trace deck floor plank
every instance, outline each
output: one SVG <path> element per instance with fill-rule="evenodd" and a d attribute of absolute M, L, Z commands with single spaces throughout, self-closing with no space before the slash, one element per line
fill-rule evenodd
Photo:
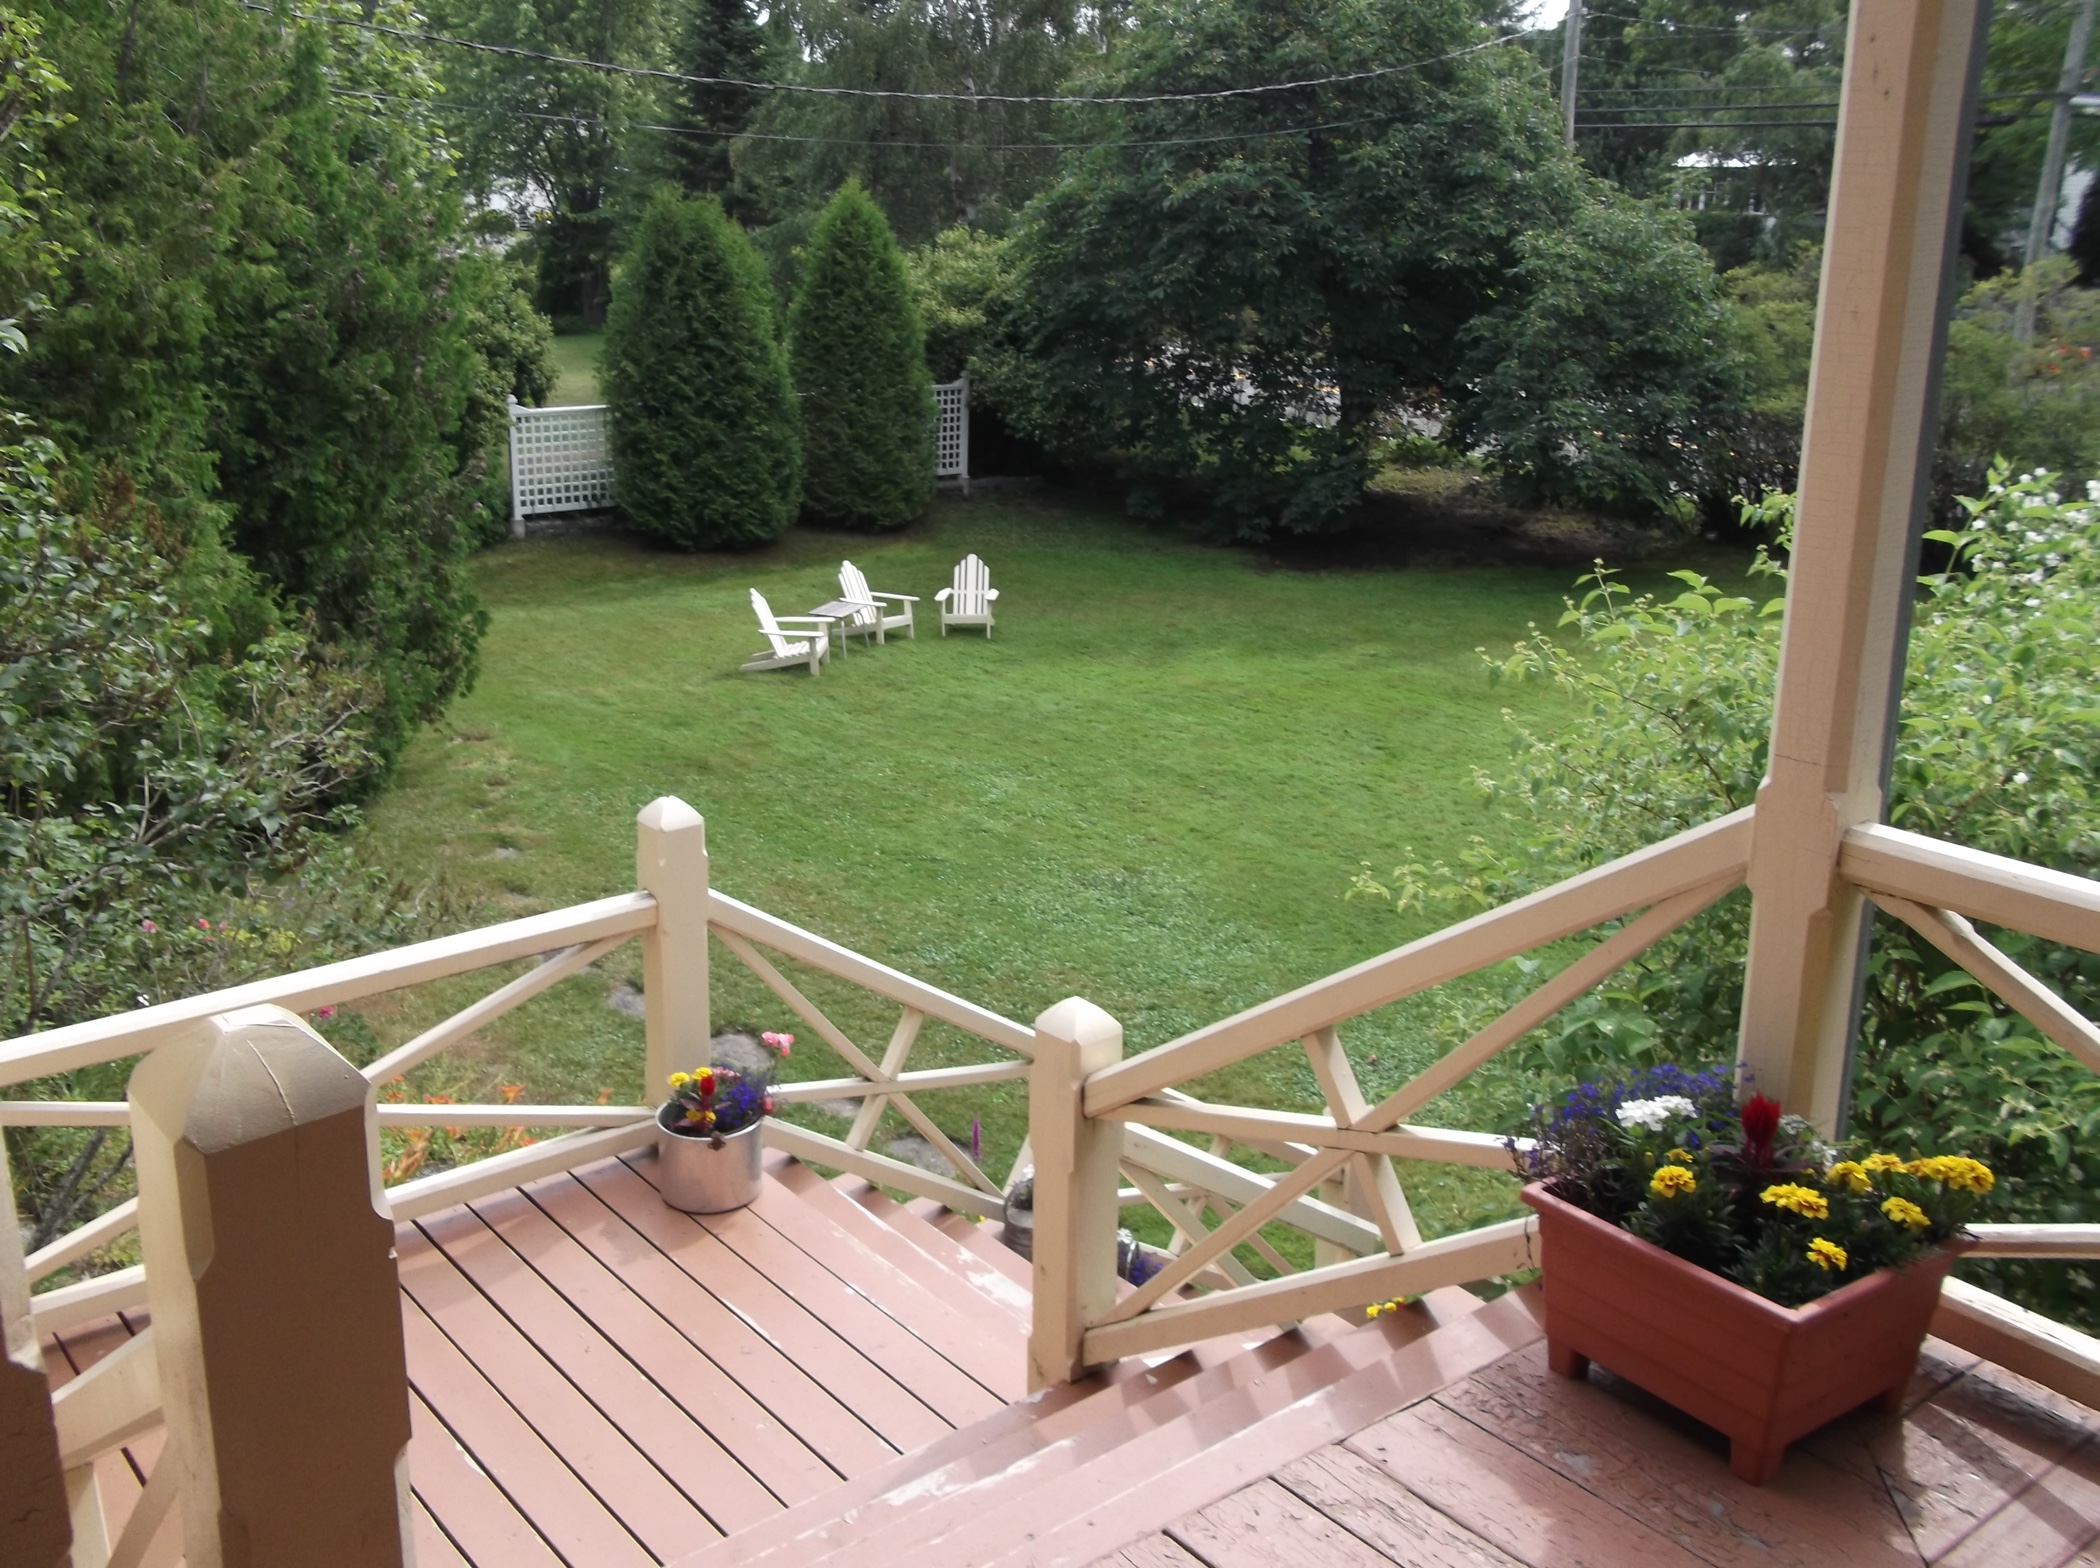
<path fill-rule="evenodd" d="M 95 1468 L 107 1539 L 114 1546 L 130 1517 L 164 1445 L 164 1431 L 156 1428 L 97 1458 Z M 146 1327 L 151 1319 L 142 1311 L 101 1320 L 52 1336 L 47 1345 L 47 1359 L 54 1350 L 58 1358 L 53 1368 L 53 1389 L 85 1371 Z M 141 1561 L 141 1568 L 176 1568 L 183 1555 L 180 1531 L 165 1523 Z"/>
<path fill-rule="evenodd" d="M 482 1292 L 438 1244 L 426 1240 L 398 1243 L 403 1289 L 656 1560 L 665 1560 L 727 1532 L 662 1469 L 663 1464 L 593 1401 L 592 1391 L 605 1397 L 620 1368 L 637 1378 L 630 1363 L 608 1346 L 596 1360 L 574 1348 L 568 1335 L 536 1317 L 531 1326 L 559 1341 L 591 1388 L 578 1387 L 561 1360 L 551 1356 Z M 727 1487 L 732 1473 L 770 1505 L 771 1499 L 726 1455 L 710 1474 L 712 1484 Z M 590 1338 L 595 1333 L 569 1313 L 578 1337 Z M 676 1409 L 658 1396 L 656 1411 Z"/>
<path fill-rule="evenodd" d="M 1152 1536 L 1125 1548 L 1121 1552 L 1103 1560 L 1099 1568 L 1206 1568 L 1201 1562 L 1163 1533 Z"/>
<path fill-rule="evenodd" d="M 878 1406 L 894 1406 L 903 1392 L 831 1331 L 782 1297 L 781 1309 L 750 1320 L 726 1304 L 574 1178 L 566 1174 L 531 1185 L 524 1194 L 546 1219 L 548 1229 L 504 1215 L 498 1228 L 535 1266 L 680 1398 L 704 1399 L 728 1412 L 731 1396 L 717 1393 L 700 1366 L 710 1362 L 760 1410 L 761 1418 L 778 1424 L 804 1448 L 803 1461 L 762 1459 L 762 1473 L 781 1495 L 799 1494 L 801 1465 L 814 1455 L 807 1484 L 822 1489 L 829 1474 L 856 1475 L 886 1462 L 920 1432 L 947 1431 L 946 1423 L 913 1400 L 916 1419 L 899 1422 L 899 1444 L 889 1441 L 812 1373 L 846 1386 L 872 1381 L 884 1390 Z M 738 1429 L 738 1443 L 761 1443 Z"/>
<path fill-rule="evenodd" d="M 1433 1508 L 1359 1454 L 1335 1444 L 1285 1468 L 1274 1477 L 1279 1484 L 1391 1560 L 1411 1568 L 1522 1568 L 1516 1559 Z"/>
<path fill-rule="evenodd" d="M 1380 1465 L 1399 1482 L 1453 1522 L 1535 1568 L 1693 1568 L 1700 1560 L 1686 1549 L 1505 1442 L 1430 1400 L 1350 1437 L 1344 1446 Z"/>
<path fill-rule="evenodd" d="M 850 1269 L 853 1289 L 998 1405 L 1025 1394 L 1025 1354 L 971 1287 L 940 1269 L 931 1258 L 822 1181 L 799 1193 L 768 1171 L 754 1203 L 725 1213 L 691 1217 L 771 1275 L 770 1261 L 784 1260 L 794 1251 L 845 1281 L 839 1269 Z M 653 1186 L 656 1172 L 653 1152 L 621 1157 L 640 1180 Z"/>
<path fill-rule="evenodd" d="M 422 1220 L 419 1228 L 447 1259 L 639 1454 L 647 1457 L 690 1506 L 703 1512 L 723 1535 L 779 1511 L 783 1503 L 721 1441 L 637 1367 L 621 1346 L 538 1274 L 471 1208 L 460 1208 Z M 624 1454 L 614 1455 L 614 1463 L 628 1463 Z M 645 1534 L 653 1549 L 663 1554 L 656 1541 Z M 685 1524 L 681 1514 L 671 1528 Z M 520 1197 L 516 1201 L 538 1216 Z"/>
<path fill-rule="evenodd" d="M 404 1300 L 404 1325 L 411 1385 L 442 1421 L 482 1474 L 501 1478 L 504 1492 L 562 1558 L 577 1568 L 649 1568 L 656 1561 L 637 1538 L 477 1366 L 463 1354 L 412 1297 Z M 527 1376 L 550 1380 L 556 1375 L 546 1369 Z M 501 1568 L 501 1557 L 484 1562 L 483 1568 Z"/>
<path fill-rule="evenodd" d="M 1167 1534 L 1212 1568 L 1302 1568 L 1311 1563 L 1326 1568 L 1391 1568 L 1394 1559 L 1372 1548 L 1317 1509 L 1270 1479 L 1235 1493 L 1171 1527 Z"/>
<path fill-rule="evenodd" d="M 473 1568 L 469 1562 L 440 1527 L 419 1498 L 411 1504 L 411 1522 L 416 1568 Z"/>
<path fill-rule="evenodd" d="M 1828 1464 L 1810 1453 L 1790 1452 L 1779 1476 L 1767 1486 L 1749 1485 L 1730 1472 L 1726 1439 L 1620 1381 L 1570 1381 L 1547 1371 L 1543 1346 L 1532 1346 L 1439 1393 L 1438 1403 L 1721 1568 L 1770 1568 L 1838 1560 L 1859 1568 L 1918 1568 L 1922 1558 L 1880 1482 Z"/>
<path fill-rule="evenodd" d="M 1003 1403 L 824 1265 L 748 1213 L 742 1225 L 706 1225 L 665 1207 L 655 1188 L 618 1161 L 578 1171 L 578 1178 L 682 1267 L 754 1321 L 795 1323 L 793 1307 L 854 1353 L 853 1360 L 880 1372 L 896 1395 L 878 1401 L 878 1386 L 824 1382 L 899 1448 L 919 1446 L 949 1428 L 977 1420 Z M 913 1405 L 920 1406 L 933 1424 L 912 1416 Z M 732 1246 L 724 1232 L 732 1233 L 744 1245 Z"/>
<path fill-rule="evenodd" d="M 412 1487 L 420 1506 L 438 1520 L 471 1561 L 493 1568 L 498 1564 L 529 1568 L 560 1568 L 561 1559 L 479 1463 L 471 1459 L 417 1391 L 410 1390 L 410 1463 Z"/>

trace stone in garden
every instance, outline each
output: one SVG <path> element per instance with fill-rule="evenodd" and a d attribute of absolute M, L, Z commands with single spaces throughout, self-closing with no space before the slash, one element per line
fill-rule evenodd
<path fill-rule="evenodd" d="M 625 980 L 614 983 L 607 997 L 607 1005 L 617 1012 L 634 1019 L 642 1019 L 645 1015 L 645 1006 L 643 994 L 637 987 Z"/>
<path fill-rule="evenodd" d="M 730 1032 L 712 1036 L 710 1058 L 713 1065 L 730 1068 L 745 1074 L 763 1074 L 777 1061 L 775 1054 L 752 1035 L 740 1032 Z"/>
<path fill-rule="evenodd" d="M 886 1146 L 886 1151 L 894 1158 L 938 1174 L 952 1175 L 953 1171 L 946 1158 L 927 1140 L 915 1134 L 907 1134 L 891 1140 Z"/>

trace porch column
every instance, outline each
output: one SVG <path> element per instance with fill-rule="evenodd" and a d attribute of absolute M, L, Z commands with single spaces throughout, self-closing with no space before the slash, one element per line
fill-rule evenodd
<path fill-rule="evenodd" d="M 176 1485 L 188 1568 L 400 1568 L 413 1561 L 407 1465 L 409 1402 L 393 1225 L 379 1183 L 370 1085 L 297 1016 L 267 1005 L 215 1017 L 147 1056 L 129 1080 L 140 1195 L 139 1221 L 168 1439 L 150 1485 Z"/>
<path fill-rule="evenodd" d="M 637 818 L 636 874 L 638 887 L 656 897 L 657 923 L 642 933 L 645 1053 L 642 1103 L 656 1107 L 669 1097 L 668 1078 L 673 1071 L 697 1072 L 711 1062 L 708 925 L 710 871 L 702 816 L 676 796 L 662 796 L 641 809 Z"/>
<path fill-rule="evenodd" d="M 1753 907 L 1739 1057 L 1755 1088 L 1833 1132 L 1844 1117 L 1860 998 L 1866 912 L 1861 897 L 1837 876 L 1838 849 L 1849 827 L 1882 819 L 1937 419 L 1939 383 L 1987 18 L 1982 0 L 1855 0 L 1851 11 L 1770 759 L 1757 804 L 1749 878 Z"/>

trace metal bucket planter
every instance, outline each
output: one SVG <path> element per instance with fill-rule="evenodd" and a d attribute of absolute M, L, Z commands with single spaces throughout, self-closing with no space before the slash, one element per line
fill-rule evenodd
<path fill-rule="evenodd" d="M 743 1207 L 755 1200 L 761 1189 L 762 1120 L 722 1138 L 718 1148 L 712 1135 L 691 1136 L 672 1130 L 680 1109 L 675 1101 L 664 1104 L 657 1114 L 660 1195 L 668 1206 L 689 1213 L 719 1213 Z"/>
<path fill-rule="evenodd" d="M 1581 1378 L 1593 1360 L 1729 1437 L 1734 1474 L 1757 1485 L 1773 1479 L 1789 1443 L 1871 1400 L 1896 1409 L 1911 1377 L 1948 1268 L 1974 1243 L 1960 1238 L 1906 1266 L 1865 1276 L 1799 1308 L 1788 1309 L 1666 1251 L 1553 1195 L 1541 1184 L 1524 1187 L 1520 1199 L 1539 1213 L 1548 1363 L 1559 1375 Z"/>

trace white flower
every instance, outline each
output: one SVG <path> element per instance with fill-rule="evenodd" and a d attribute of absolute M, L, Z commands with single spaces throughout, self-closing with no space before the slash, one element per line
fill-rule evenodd
<path fill-rule="evenodd" d="M 1616 1115 L 1621 1124 L 1629 1128 L 1638 1126 L 1652 1132 L 1660 1130 L 1672 1116 L 1692 1116 L 1696 1110 L 1690 1098 L 1679 1095 L 1665 1095 L 1652 1099 L 1623 1102 L 1617 1109 Z"/>

